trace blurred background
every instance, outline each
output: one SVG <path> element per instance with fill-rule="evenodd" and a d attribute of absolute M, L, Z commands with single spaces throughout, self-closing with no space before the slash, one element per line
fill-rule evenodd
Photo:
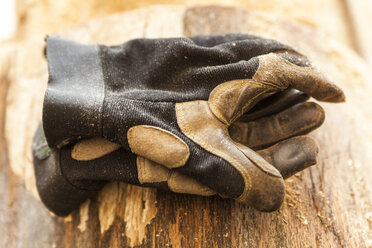
<path fill-rule="evenodd" d="M 344 43 L 370 62 L 372 61 L 372 31 L 369 25 L 372 21 L 372 1 L 366 0 L 315 0 L 311 1 L 297 0 L 183 0 L 110 0 L 103 1 L 95 0 L 76 1 L 72 0 L 58 1 L 48 0 L 1 0 L 0 5 L 0 42 L 6 42 L 10 40 L 41 39 L 47 34 L 60 31 L 92 18 L 101 17 L 105 15 L 131 10 L 151 5 L 166 4 L 198 5 L 211 4 L 233 6 L 254 10 L 265 11 L 284 16 L 306 25 L 314 27 L 323 31 L 340 42 Z"/>
<path fill-rule="evenodd" d="M 371 106 L 372 83 L 372 28 L 372 0 L 130 0 L 0 0 L 0 247 L 97 247 L 124 247 L 129 244 L 133 246 L 162 247 L 171 244 L 175 247 L 200 247 L 203 242 L 208 242 L 216 247 L 372 247 L 372 146 L 372 110 Z M 46 62 L 42 52 L 44 48 L 43 38 L 48 34 L 60 33 L 80 42 L 101 42 L 107 44 L 116 44 L 132 37 L 153 37 L 169 35 L 221 32 L 241 30 L 284 41 L 297 46 L 344 89 L 347 94 L 347 102 L 342 105 L 326 105 L 327 119 L 317 137 L 322 149 L 318 165 L 287 181 L 287 197 L 280 211 L 262 214 L 225 200 L 205 199 L 167 194 L 117 183 L 109 184 L 98 197 L 84 203 L 80 210 L 63 219 L 52 216 L 43 206 L 36 190 L 31 151 L 32 138 L 41 118 L 42 101 L 48 79 Z M 188 8 L 186 21 L 183 7 L 166 6 L 136 10 L 150 5 L 214 5 L 236 7 L 238 9 L 205 7 Z"/>

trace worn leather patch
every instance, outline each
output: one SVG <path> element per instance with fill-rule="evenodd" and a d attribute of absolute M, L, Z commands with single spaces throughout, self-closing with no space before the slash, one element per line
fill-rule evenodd
<path fill-rule="evenodd" d="M 248 203 L 263 211 L 271 211 L 278 208 L 282 202 L 284 197 L 284 182 L 279 172 L 274 168 L 269 168 L 270 166 L 266 161 L 257 159 L 256 157 L 252 157 L 236 145 L 229 135 L 227 129 L 227 125 L 217 119 L 210 109 L 207 101 L 190 101 L 192 102 L 177 103 L 176 108 L 177 122 L 182 132 L 188 137 L 206 150 L 215 155 L 220 157 L 226 161 L 241 174 L 244 181 L 244 188 L 241 195 L 236 200 Z"/>
<path fill-rule="evenodd" d="M 157 127 L 145 125 L 139 125 L 133 127 L 128 130 L 127 135 L 129 145 L 132 152 L 138 155 L 146 158 L 169 168 L 175 168 L 183 166 L 187 161 L 189 157 L 189 149 L 185 142 L 170 132 Z"/>
<path fill-rule="evenodd" d="M 152 161 L 147 159 L 140 156 L 137 156 L 137 163 L 138 179 L 141 184 L 146 183 L 166 182 L 168 180 L 171 171 L 165 167 L 158 164 Z"/>
<path fill-rule="evenodd" d="M 341 89 L 336 86 L 325 77 L 315 67 L 311 66 L 305 67 L 296 65 L 273 53 L 259 56 L 259 66 L 255 74 L 252 79 L 256 81 L 269 83 L 283 89 L 291 86 L 321 101 L 338 102 L 344 101 L 345 97 Z"/>
<path fill-rule="evenodd" d="M 269 96 L 276 92 L 282 89 L 272 84 L 257 81 L 250 79 L 244 79 L 242 80 L 235 80 L 223 83 L 216 87 L 211 93 L 209 97 L 209 102 L 210 108 L 217 118 L 221 121 L 228 125 L 229 125 L 241 116 L 246 111 L 253 107 L 258 101 Z"/>
<path fill-rule="evenodd" d="M 168 186 L 171 191 L 178 193 L 193 194 L 197 195 L 208 196 L 214 195 L 217 193 L 215 192 L 209 188 L 199 183 L 199 182 L 192 178 L 184 175 L 180 173 L 173 171 L 172 172 L 168 180 Z"/>
<path fill-rule="evenodd" d="M 74 146 L 71 152 L 71 157 L 76 160 L 81 161 L 87 161 L 96 159 L 111 153 L 121 147 L 120 145 L 109 141 L 103 138 L 91 138 L 93 139 L 88 139 L 81 141 L 74 145 Z"/>
<path fill-rule="evenodd" d="M 238 170 L 243 178 L 245 186 L 241 195 L 239 198 L 244 201 L 248 196 L 249 192 L 252 187 L 252 181 L 250 175 L 250 162 L 235 146 L 228 136 L 227 132 L 226 125 L 217 119 L 210 109 L 207 101 L 191 101 L 193 102 L 177 103 L 176 106 L 177 122 L 182 132 L 193 141 L 208 151 L 224 159 L 231 164 L 234 168 Z"/>

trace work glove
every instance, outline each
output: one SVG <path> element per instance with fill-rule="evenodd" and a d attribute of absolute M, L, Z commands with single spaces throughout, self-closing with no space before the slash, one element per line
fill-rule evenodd
<path fill-rule="evenodd" d="M 88 198 L 94 195 L 109 181 L 121 181 L 131 184 L 149 187 L 154 187 L 175 192 L 209 196 L 217 193 L 192 178 L 127 151 L 119 145 L 102 138 L 95 138 L 85 139 L 59 149 L 52 149 L 47 145 L 41 124 L 34 137 L 33 148 L 34 164 L 37 181 L 37 187 L 42 200 L 49 209 L 56 214 L 64 216 L 77 208 Z M 309 97 L 293 89 L 265 99 L 266 104 L 257 106 L 248 114 L 244 114 L 244 120 L 233 124 L 229 129 L 230 136 L 254 148 L 267 161 L 279 170 L 283 178 L 288 178 L 295 173 L 316 163 L 316 156 L 318 152 L 317 146 L 311 138 L 302 136 L 291 138 L 296 135 L 305 134 L 320 126 L 324 119 L 324 113 L 320 106 L 312 102 L 301 103 Z M 272 143 L 277 143 L 269 148 Z"/>
<path fill-rule="evenodd" d="M 283 177 L 275 167 L 244 144 L 250 144 L 244 135 L 240 143 L 232 140 L 228 132 L 229 127 L 257 104 L 265 99 L 293 87 L 317 99 L 332 102 L 344 101 L 344 96 L 341 90 L 318 73 L 309 63 L 306 58 L 289 47 L 272 40 L 267 40 L 252 36 L 234 34 L 232 35 L 202 36 L 186 38 L 132 40 L 120 46 L 110 47 L 94 45 L 82 45 L 56 37 L 47 38 L 47 55 L 49 67 L 49 86 L 44 100 L 43 125 L 46 139 L 50 147 L 59 149 L 82 139 L 100 137 L 119 145 L 124 150 L 189 177 L 222 196 L 233 198 L 246 203 L 262 211 L 272 211 L 278 208 L 283 201 L 284 189 Z M 236 130 L 246 130 L 250 124 L 238 126 Z M 266 142 L 262 142 L 256 146 L 264 146 Z M 268 143 L 276 143 L 275 138 Z"/>

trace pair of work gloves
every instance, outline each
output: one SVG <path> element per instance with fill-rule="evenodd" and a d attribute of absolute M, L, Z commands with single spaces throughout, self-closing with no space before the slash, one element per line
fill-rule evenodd
<path fill-rule="evenodd" d="M 342 90 L 321 75 L 309 62 L 307 58 L 288 46 L 276 41 L 243 34 L 227 34 L 181 38 L 153 39 L 135 39 L 118 46 L 84 45 L 55 36 L 46 38 L 46 56 L 48 60 L 49 82 L 44 101 L 42 124 L 36 133 L 33 144 L 34 165 L 37 184 L 41 199 L 48 208 L 57 215 L 67 215 L 110 181 L 121 181 L 131 184 L 205 196 L 217 194 L 226 198 L 233 198 L 262 211 L 272 211 L 278 209 L 282 203 L 285 192 L 284 179 L 316 163 L 318 147 L 310 137 L 304 135 L 320 126 L 324 120 L 324 112 L 318 104 L 305 101 L 312 97 L 320 101 L 341 102 L 345 99 Z"/>

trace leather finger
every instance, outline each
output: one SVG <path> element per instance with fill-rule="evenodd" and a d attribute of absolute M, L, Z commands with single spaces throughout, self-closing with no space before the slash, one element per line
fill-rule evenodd
<path fill-rule="evenodd" d="M 317 156 L 319 149 L 315 141 L 311 138 L 307 136 L 299 136 L 278 143 L 275 145 L 263 150 L 257 151 L 257 153 L 263 157 L 267 161 L 279 170 L 284 179 L 288 178 L 296 173 L 305 169 L 308 167 L 317 163 Z"/>
<path fill-rule="evenodd" d="M 254 107 L 239 118 L 238 121 L 245 122 L 256 120 L 265 116 L 271 115 L 277 113 L 294 105 L 305 101 L 309 99 L 309 96 L 302 92 L 292 88 L 288 88 L 288 89 L 273 95 L 257 103 Z"/>
<path fill-rule="evenodd" d="M 291 137 L 308 133 L 321 126 L 325 118 L 325 113 L 321 106 L 313 102 L 306 102 L 297 104 L 283 111 L 273 115 L 264 117 L 255 121 L 247 122 L 236 122 L 229 127 L 229 132 L 232 139 L 253 149 L 261 149 L 280 141 Z"/>
<path fill-rule="evenodd" d="M 282 88 L 292 87 L 299 90 L 320 101 L 335 102 L 341 102 L 345 101 L 345 96 L 342 90 L 323 75 L 314 67 L 309 64 L 306 59 L 304 63 L 305 57 L 299 57 L 295 54 L 283 56 L 277 54 L 271 53 L 270 54 L 259 56 L 259 66 L 255 74 L 252 79 L 262 82 L 270 83 Z M 299 62 L 294 63 L 297 59 Z"/>

